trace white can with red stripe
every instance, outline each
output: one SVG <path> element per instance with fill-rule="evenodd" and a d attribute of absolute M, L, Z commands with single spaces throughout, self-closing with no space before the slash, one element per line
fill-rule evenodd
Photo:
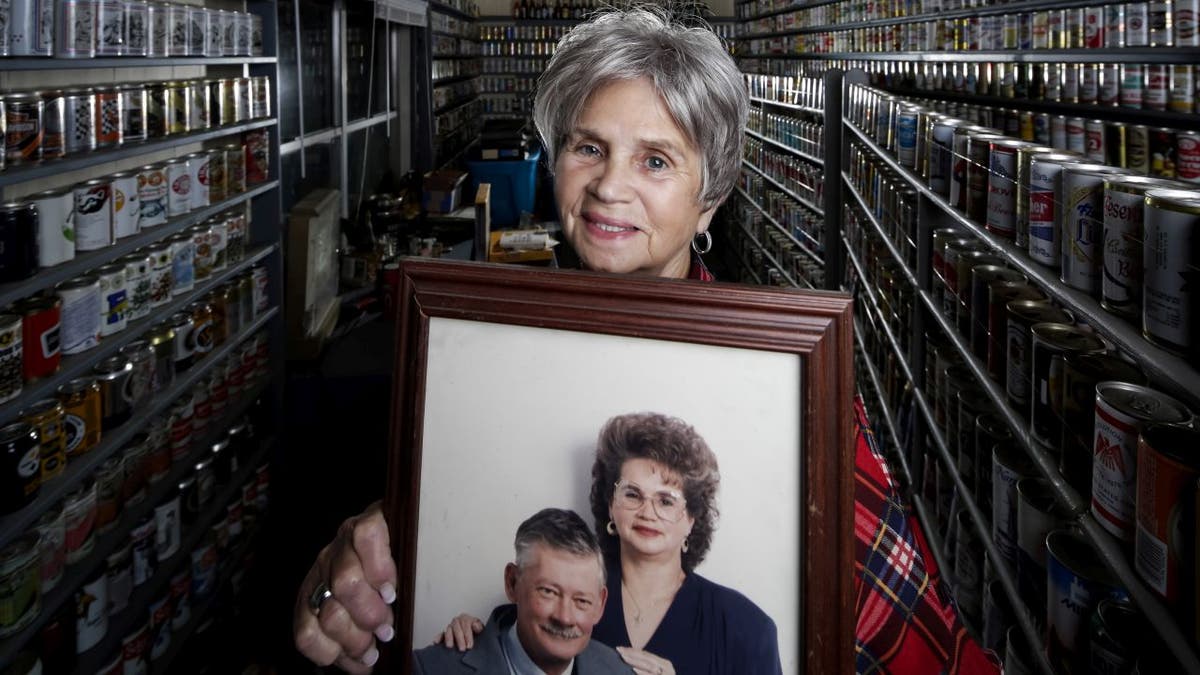
<path fill-rule="evenodd" d="M 1191 419 L 1191 413 L 1182 403 L 1163 393 L 1135 384 L 1109 381 L 1096 384 L 1095 429 L 1093 439 L 1093 466 L 1091 511 L 1101 526 L 1123 541 L 1132 542 L 1136 515 L 1135 504 L 1138 436 L 1143 427 L 1151 423 L 1179 423 Z"/>

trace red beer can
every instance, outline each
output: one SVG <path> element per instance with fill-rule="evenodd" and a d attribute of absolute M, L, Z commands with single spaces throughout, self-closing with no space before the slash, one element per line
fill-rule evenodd
<path fill-rule="evenodd" d="M 16 303 L 13 311 L 22 314 L 23 368 L 23 376 L 26 382 L 43 378 L 58 371 L 61 361 L 60 338 L 61 301 L 57 296 L 27 298 Z"/>

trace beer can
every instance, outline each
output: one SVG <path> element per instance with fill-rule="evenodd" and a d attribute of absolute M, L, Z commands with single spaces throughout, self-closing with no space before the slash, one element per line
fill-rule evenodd
<path fill-rule="evenodd" d="M 1061 71 L 1062 75 L 1061 93 L 1060 97 L 1062 102 L 1067 103 L 1075 103 L 1079 102 L 1080 92 L 1080 75 L 1081 71 L 1080 64 L 1069 64 L 1063 64 Z"/>
<path fill-rule="evenodd" d="M 1146 72 L 1144 102 L 1144 107 L 1149 110 L 1166 111 L 1168 100 L 1169 70 L 1167 65 L 1161 64 L 1150 64 L 1145 67 Z"/>
<path fill-rule="evenodd" d="M 971 625 L 978 626 L 982 624 L 983 606 L 982 588 L 983 584 L 983 548 L 970 514 L 966 509 L 962 509 L 955 515 L 955 525 L 958 531 L 953 553 L 955 589 L 955 598 L 964 619 Z"/>
<path fill-rule="evenodd" d="M 1116 64 L 1104 64 L 1100 66 L 1097 101 L 1100 105 L 1111 106 L 1117 105 L 1120 97 L 1122 72 L 1120 67 Z"/>
<path fill-rule="evenodd" d="M 58 388 L 56 396 L 65 409 L 64 428 L 66 436 L 67 457 L 75 457 L 85 454 L 99 443 L 101 435 L 101 397 L 99 385 L 91 378 L 75 378 Z"/>
<path fill-rule="evenodd" d="M 956 302 L 949 308 L 950 312 L 948 318 L 956 324 L 960 335 L 970 340 L 972 328 L 971 320 L 976 290 L 973 286 L 973 268 L 982 266 L 1003 267 L 1008 263 L 1004 257 L 982 250 L 971 250 L 960 253 L 955 262 L 955 290 Z M 978 292 L 981 296 L 986 292 L 979 288 Z"/>
<path fill-rule="evenodd" d="M 172 281 L 172 292 L 174 296 L 182 295 L 193 290 L 195 279 L 195 260 L 196 248 L 191 233 L 184 232 L 169 238 L 172 267 L 171 275 Z"/>
<path fill-rule="evenodd" d="M 1143 47 L 1150 46 L 1150 29 L 1149 2 L 1131 2 L 1125 4 L 1125 46 L 1132 47 Z"/>
<path fill-rule="evenodd" d="M 1122 64 L 1121 68 L 1120 87 L 1119 97 L 1121 106 L 1133 109 L 1141 109 L 1144 105 L 1144 97 L 1145 67 L 1141 64 Z"/>
<path fill-rule="evenodd" d="M 1067 135 L 1067 118 L 1063 115 L 1055 115 L 1050 118 L 1050 141 L 1047 145 L 1058 151 L 1067 151 L 1068 146 Z"/>
<path fill-rule="evenodd" d="M 226 56 L 224 49 L 224 32 L 229 19 L 230 12 L 222 9 L 211 9 L 206 31 L 206 54 L 211 57 Z"/>
<path fill-rule="evenodd" d="M 38 213 L 34 203 L 17 202 L 0 204 L 0 282 L 18 281 L 31 277 L 37 272 L 38 263 L 37 239 L 40 226 Z"/>
<path fill-rule="evenodd" d="M 1011 603 L 999 579 L 993 579 L 984 584 L 983 615 L 982 642 L 984 647 L 998 653 L 1002 653 L 1006 631 L 1015 624 L 1015 614 Z"/>
<path fill-rule="evenodd" d="M 149 5 L 143 0 L 126 0 L 124 4 L 126 39 L 124 52 L 126 56 L 144 57 L 149 55 L 150 43 L 149 32 L 150 28 Z"/>
<path fill-rule="evenodd" d="M 968 134 L 966 142 L 966 155 L 967 159 L 964 209 L 969 218 L 982 226 L 987 220 L 988 194 L 990 190 L 991 153 L 993 144 L 1011 140 L 1002 135 L 991 133 L 981 133 L 977 134 Z"/>
<path fill-rule="evenodd" d="M 1200 17 L 1200 3 L 1196 0 L 1174 0 L 1174 11 L 1172 24 L 1173 30 L 1173 44 L 1177 47 L 1200 46 L 1200 35 L 1197 31 L 1197 22 Z"/>
<path fill-rule="evenodd" d="M 988 285 L 987 344 L 986 362 L 990 376 L 1002 385 L 1006 384 L 1007 355 L 1006 350 L 1007 324 L 1007 303 L 1016 300 L 1045 300 L 1044 295 L 1034 286 L 1027 283 L 1007 281 L 994 281 Z"/>
<path fill-rule="evenodd" d="M 1195 569 L 1196 564 L 1194 536 L 1196 487 L 1200 472 L 1196 449 L 1200 447 L 1200 431 L 1184 425 L 1150 424 L 1141 429 L 1137 443 L 1135 567 L 1140 577 L 1188 624 L 1194 620 Z M 1188 531 L 1187 524 L 1192 525 L 1193 531 Z"/>
<path fill-rule="evenodd" d="M 110 180 L 101 178 L 91 180 L 76 186 L 74 190 L 75 216 L 75 247 L 77 251 L 89 251 L 104 248 L 116 242 L 113 232 L 112 189 Z"/>
<path fill-rule="evenodd" d="M 1138 435 L 1143 428 L 1152 423 L 1178 424 L 1190 420 L 1192 415 L 1182 403 L 1165 394 L 1136 384 L 1106 381 L 1096 384 L 1095 430 L 1093 466 L 1091 511 L 1100 525 L 1127 545 L 1132 545 L 1134 540 L 1136 485 L 1138 469 Z"/>
<path fill-rule="evenodd" d="M 109 264 L 96 269 L 96 274 L 100 284 L 101 300 L 101 311 L 103 318 L 101 325 L 101 336 L 108 336 L 124 330 L 127 324 L 128 293 L 125 274 L 125 265 Z"/>
<path fill-rule="evenodd" d="M 252 119 L 262 119 L 271 117 L 270 94 L 270 78 L 266 76 L 258 76 L 250 78 L 250 92 L 251 96 L 250 115 Z M 915 108 L 908 108 L 914 113 L 912 141 L 915 143 Z M 902 123 L 899 118 L 897 124 Z M 911 163 L 905 165 L 912 167 Z M 903 118 L 903 111 L 901 117 Z"/>
<path fill-rule="evenodd" d="M 122 84 L 119 89 L 121 108 L 121 133 L 123 142 L 127 143 L 141 141 L 147 139 L 147 114 L 148 108 L 146 87 L 139 83 Z"/>
<path fill-rule="evenodd" d="M 21 394 L 23 385 L 22 372 L 23 367 L 22 320 L 21 316 L 10 314 L 0 314 L 0 404 L 16 398 Z"/>
<path fill-rule="evenodd" d="M 1111 313 L 1131 319 L 1139 319 L 1142 299 L 1143 218 L 1145 201 L 1145 193 L 1148 189 L 1173 187 L 1174 183 L 1168 180 L 1141 176 L 1110 175 L 1104 177 L 1102 252 L 1103 275 L 1101 279 L 1101 306 Z"/>
<path fill-rule="evenodd" d="M 1106 158 L 1105 137 L 1105 128 L 1103 120 L 1090 120 L 1085 123 L 1085 154 L 1088 159 L 1095 162 L 1104 162 Z"/>
<path fill-rule="evenodd" d="M 208 11 L 202 6 L 187 5 L 187 19 L 186 17 L 188 54 L 193 57 L 206 56 L 207 46 L 206 39 L 208 19 Z"/>
<path fill-rule="evenodd" d="M 242 33 L 246 25 L 242 20 L 240 12 L 230 10 L 229 19 L 226 25 L 226 30 L 224 38 L 223 51 L 227 55 L 242 55 L 241 49 L 244 43 L 249 41 L 243 37 Z"/>
<path fill-rule="evenodd" d="M 1049 481 L 1042 478 L 1025 477 L 1016 483 L 1017 501 L 1017 571 L 1019 592 L 1033 616 L 1046 616 L 1047 604 L 1047 558 L 1046 537 L 1050 532 L 1067 526 L 1074 515 L 1069 509 L 1056 500 L 1056 493 Z"/>
<path fill-rule="evenodd" d="M 943 315 L 953 321 L 957 315 L 957 307 L 960 293 L 958 273 L 959 257 L 968 251 L 979 251 L 985 246 L 976 239 L 970 237 L 947 241 L 942 252 L 942 264 L 939 270 L 942 280 L 942 289 L 934 289 L 934 296 L 939 299 Z M 964 286 L 970 279 L 963 279 Z"/>
<path fill-rule="evenodd" d="M 1098 102 L 1099 98 L 1100 74 L 1100 68 L 1098 64 L 1090 63 L 1083 63 L 1079 65 L 1079 74 L 1078 78 L 1079 86 L 1078 102 L 1082 104 L 1094 104 Z"/>
<path fill-rule="evenodd" d="M 166 125 L 168 134 L 184 134 L 192 130 L 190 126 L 191 118 L 190 108 L 192 104 L 191 97 L 191 90 L 187 83 L 179 81 L 175 81 L 166 83 L 165 100 Z"/>
<path fill-rule="evenodd" d="M 264 39 L 263 20 L 260 15 L 247 12 L 243 14 L 248 17 L 250 26 L 249 31 L 249 35 L 250 49 L 249 54 L 255 56 L 262 56 L 264 48 Z"/>
<path fill-rule="evenodd" d="M 1036 440 L 1052 449 L 1056 455 L 1061 453 L 1062 422 L 1060 414 L 1062 408 L 1061 395 L 1063 360 L 1074 355 L 1104 353 L 1107 347 L 1101 338 L 1078 327 L 1062 323 L 1041 323 L 1031 326 L 1032 358 L 1030 372 L 1031 401 L 1030 412 L 1030 433 Z"/>
<path fill-rule="evenodd" d="M 1196 112 L 1196 88 L 1195 69 L 1191 64 L 1171 65 L 1171 81 L 1169 91 L 1169 102 L 1168 107 L 1172 112 L 1189 114 Z"/>
<path fill-rule="evenodd" d="M 1062 175 L 1063 191 L 1063 207 L 1061 261 L 1060 279 L 1067 285 L 1094 296 L 1099 296 L 1101 290 L 1103 218 L 1104 180 L 1115 174 L 1123 174 L 1124 170 L 1101 164 L 1075 164 L 1064 167 Z"/>
<path fill-rule="evenodd" d="M 133 587 L 132 568 L 132 547 L 127 542 L 106 558 L 106 572 L 109 590 L 109 615 L 117 615 L 128 606 Z M 123 471 L 118 465 L 117 472 Z"/>
<path fill-rule="evenodd" d="M 1124 122 L 1110 122 L 1104 123 L 1104 141 L 1105 159 L 1103 163 L 1109 166 L 1123 168 L 1127 166 L 1127 158 L 1126 154 L 1128 127 Z"/>
<path fill-rule="evenodd" d="M 209 114 L 210 105 L 208 100 L 209 90 L 204 80 L 194 80 L 186 83 L 190 91 L 189 126 L 190 131 L 206 130 L 212 126 Z"/>
<path fill-rule="evenodd" d="M 113 219 L 113 232 L 116 239 L 136 235 L 140 230 L 139 225 L 140 221 L 141 209 L 138 199 L 139 195 L 138 184 L 138 171 L 124 171 L 107 176 L 111 180 Z"/>
<path fill-rule="evenodd" d="M 6 4 L 8 16 L 7 27 L 7 52 L 5 52 L 5 38 L 0 38 L 0 55 L 25 56 L 52 56 L 54 43 L 54 4 L 47 2 L 35 2 L 26 0 Z"/>
<path fill-rule="evenodd" d="M 1046 538 L 1048 586 L 1047 641 L 1047 655 L 1056 672 L 1089 672 L 1089 623 L 1100 601 L 1109 598 L 1124 598 L 1127 594 L 1109 568 L 1099 560 L 1099 556 L 1089 541 L 1075 530 L 1061 529 L 1049 533 Z"/>
<path fill-rule="evenodd" d="M 41 155 L 42 159 L 54 159 L 63 157 L 65 153 L 65 106 L 63 90 L 56 89 L 41 92 L 43 103 L 43 138 Z"/>
<path fill-rule="evenodd" d="M 191 209 L 191 196 L 192 188 L 190 162 L 190 158 L 176 158 L 165 162 L 168 191 L 167 199 L 168 203 L 167 213 L 169 217 L 183 215 Z"/>
<path fill-rule="evenodd" d="M 253 318 L 261 317 L 270 307 L 269 278 L 269 273 L 266 267 L 262 265 L 256 265 L 251 271 L 253 286 L 254 309 Z M 265 340 L 260 344 L 260 358 L 265 357 Z M 258 365 L 260 370 L 264 369 L 265 360 Z"/>
<path fill-rule="evenodd" d="M 959 210 L 965 211 L 967 204 L 967 198 L 969 174 L 974 164 L 968 153 L 968 142 L 970 137 L 979 134 L 994 134 L 994 130 L 977 125 L 961 125 L 954 128 L 952 138 L 952 160 L 949 173 L 947 199 L 950 205 Z M 1003 137 L 996 135 L 997 140 Z"/>
<path fill-rule="evenodd" d="M 1149 163 L 1149 175 L 1173 179 L 1176 175 L 1176 130 L 1168 128 L 1157 128 L 1149 130 L 1148 139 Z"/>
<path fill-rule="evenodd" d="M 941 118 L 933 121 L 930 131 L 929 156 L 929 188 L 941 196 L 948 196 L 950 179 L 954 162 L 954 150 L 953 146 L 954 130 L 957 126 L 970 124 L 965 120 L 950 118 Z M 248 174 L 250 169 L 248 160 Z"/>
<path fill-rule="evenodd" d="M 221 85 L 220 93 L 222 98 L 220 106 L 222 124 L 233 124 L 238 122 L 238 111 L 242 106 L 240 100 L 241 91 L 236 85 L 235 78 L 228 78 L 221 81 Z"/>
<path fill-rule="evenodd" d="M 1144 239 L 1143 258 L 1144 290 L 1142 320 L 1142 332 L 1147 339 L 1194 362 L 1197 358 L 1196 340 L 1200 333 L 1200 310 L 1197 306 L 1200 296 L 1186 281 L 1193 277 L 1200 257 L 1197 253 L 1200 241 L 1196 231 L 1200 223 L 1200 195 L 1195 190 L 1147 189 L 1144 216 Z"/>
<path fill-rule="evenodd" d="M 149 315 L 151 310 L 152 284 L 152 272 L 153 262 L 150 254 L 146 250 L 119 258 L 118 262 L 125 264 L 126 278 L 126 283 L 128 291 L 128 308 L 126 313 L 128 320 L 136 320 L 141 319 Z"/>
<path fill-rule="evenodd" d="M 190 186 L 189 197 L 190 209 L 194 210 L 208 207 L 209 201 L 210 152 L 196 152 L 186 156 L 188 168 L 188 181 Z"/>
<path fill-rule="evenodd" d="M 97 488 L 97 508 L 96 531 L 101 534 L 111 531 L 116 524 L 122 505 L 123 498 L 122 491 L 124 480 L 124 461 L 123 457 L 118 456 L 107 459 L 94 474 L 94 478 Z M 128 603 L 128 597 L 118 598 L 110 604 L 118 605 L 122 608 Z M 129 585 L 132 589 L 132 579 L 130 575 Z"/>
<path fill-rule="evenodd" d="M 225 213 L 222 217 L 225 225 L 227 241 L 226 246 L 226 257 L 229 264 L 234 265 L 241 262 L 244 258 L 246 242 L 247 226 L 245 210 L 243 208 Z"/>
<path fill-rule="evenodd" d="M 1008 628 L 1006 635 L 1004 655 L 1004 675 L 1033 675 L 1040 671 L 1035 665 L 1037 661 L 1035 656 L 1036 652 L 1031 648 L 1019 625 L 1015 625 Z"/>
<path fill-rule="evenodd" d="M 145 250 L 151 259 L 150 278 L 150 297 L 149 304 L 151 308 L 158 307 L 168 303 L 172 296 L 172 267 L 171 246 L 166 240 L 148 246 Z"/>
<path fill-rule="evenodd" d="M 190 568 L 185 566 L 183 570 L 172 576 L 170 583 L 171 603 L 174 610 L 171 621 L 171 626 L 174 631 L 181 631 L 191 620 L 191 587 L 192 581 Z"/>
<path fill-rule="evenodd" d="M 153 578 L 158 562 L 154 552 L 155 522 L 151 514 L 147 514 L 130 530 L 130 535 L 133 558 L 133 579 L 135 587 L 143 585 Z"/>
<path fill-rule="evenodd" d="M 1149 144 L 1149 128 L 1143 125 L 1130 125 L 1128 128 L 1126 150 L 1126 168 L 1139 174 L 1146 175 L 1150 173 L 1151 166 Z"/>
<path fill-rule="evenodd" d="M 1173 38 L 1171 24 L 1171 8 L 1172 0 L 1148 0 L 1147 4 L 1148 8 L 1148 22 L 1149 46 L 1158 47 L 1171 46 Z"/>
<path fill-rule="evenodd" d="M 106 572 L 103 566 L 99 566 L 96 570 L 74 594 L 76 613 L 76 649 L 78 654 L 83 654 L 94 647 L 103 640 L 107 632 L 109 620 L 108 607 L 108 588 Z"/>
<path fill-rule="evenodd" d="M 167 56 L 190 56 L 189 47 L 190 27 L 189 23 L 188 6 L 180 4 L 166 4 L 168 41 Z"/>
<path fill-rule="evenodd" d="M 1032 259 L 1047 266 L 1056 267 L 1060 265 L 1063 191 L 1062 186 L 1062 173 L 1064 166 L 1080 162 L 1077 156 L 1065 153 L 1048 153 L 1033 156 L 1030 161 L 1028 222 L 1029 232 L 1029 254 Z"/>
<path fill-rule="evenodd" d="M 252 107 L 250 78 L 241 77 L 239 78 L 234 78 L 234 86 L 236 90 L 235 103 L 235 118 L 237 123 L 242 123 L 250 120 Z"/>
<path fill-rule="evenodd" d="M 120 0 L 96 0 L 96 55 L 102 57 L 109 57 L 124 56 L 125 50 L 126 31 L 124 6 Z"/>
<path fill-rule="evenodd" d="M 1016 171 L 1016 195 L 1014 203 L 1014 244 L 1019 248 L 1028 248 L 1029 195 L 1029 176 L 1031 160 L 1035 155 L 1052 153 L 1057 152 L 1052 148 L 1041 146 L 1025 145 L 1017 148 Z"/>
<path fill-rule="evenodd" d="M 96 121 L 96 144 L 97 148 L 113 147 L 121 143 L 121 119 L 120 98 L 118 90 L 114 87 L 99 87 L 95 89 Z"/>
<path fill-rule="evenodd" d="M 267 182 L 270 178 L 270 152 L 269 129 L 259 129 L 245 134 L 243 145 L 245 149 L 246 181 L 247 185 L 257 185 Z"/>
<path fill-rule="evenodd" d="M 1044 322 L 1067 323 L 1071 318 L 1062 310 L 1054 307 L 1043 301 L 1027 300 L 1015 300 L 1009 302 L 1006 308 L 1007 315 L 1006 332 L 1006 360 L 1005 381 L 1008 400 L 1016 410 L 1024 413 L 1030 410 L 1031 399 L 1033 363 L 1032 354 L 1032 326 Z"/>
<path fill-rule="evenodd" d="M 97 117 L 94 90 L 89 88 L 67 90 L 64 94 L 64 135 L 65 153 L 72 154 L 93 151 L 96 147 L 96 126 Z"/>
<path fill-rule="evenodd" d="M 139 222 L 139 227 L 151 227 L 163 224 L 167 221 L 169 205 L 167 174 L 163 165 L 147 165 L 138 170 L 137 176 L 138 186 L 138 199 L 140 211 Z"/>
<path fill-rule="evenodd" d="M 1093 471 L 1093 452 L 1096 386 L 1099 382 L 1112 380 L 1140 384 L 1144 383 L 1146 377 L 1137 365 L 1111 354 L 1086 353 L 1067 355 L 1061 364 L 1056 364 L 1061 371 L 1061 403 L 1056 412 L 1063 418 L 1061 451 L 1059 468 L 1065 479 L 1081 495 L 1090 500 Z"/>
<path fill-rule="evenodd" d="M 996 282 L 1005 281 L 1020 283 L 1026 282 L 1026 276 L 1019 272 L 997 264 L 971 264 L 968 281 L 969 287 L 969 317 L 964 335 L 969 338 L 972 351 L 980 360 L 986 360 L 988 350 L 991 285 Z"/>
<path fill-rule="evenodd" d="M 170 134 L 167 106 L 167 88 L 165 83 L 152 83 L 147 85 L 147 111 L 146 115 L 147 125 L 147 138 L 159 138 Z"/>
<path fill-rule="evenodd" d="M 41 586 L 44 594 L 57 586 L 61 580 L 66 567 L 65 522 L 61 505 L 53 505 L 38 518 L 35 528 L 40 538 L 41 576 Z M 36 473 L 37 452 L 31 449 L 32 457 L 26 467 Z M 27 452 L 26 459 L 30 458 Z"/>
<path fill-rule="evenodd" d="M 1181 130 L 1176 135 L 1177 142 L 1176 153 L 1176 173 L 1179 180 L 1191 183 L 1200 183 L 1200 132 Z"/>
<path fill-rule="evenodd" d="M 97 0 L 61 0 L 54 3 L 56 18 L 55 48 L 54 52 L 55 58 L 93 58 L 96 54 L 96 20 Z"/>
<path fill-rule="evenodd" d="M 61 362 L 60 339 L 61 313 L 61 302 L 56 296 L 36 296 L 21 300 L 14 304 L 13 311 L 20 314 L 22 318 L 22 339 L 23 353 L 22 370 L 25 381 L 36 381 L 57 372 Z"/>
<path fill-rule="evenodd" d="M 235 143 L 226 145 L 224 151 L 226 184 L 225 189 L 225 198 L 230 198 L 247 190 L 246 179 L 246 157 L 245 148 L 240 144 Z"/>
<path fill-rule="evenodd" d="M 1089 672 L 1112 673 L 1131 672 L 1135 665 L 1138 648 L 1143 645 L 1147 632 L 1147 625 L 1144 618 L 1129 601 L 1110 598 L 1101 599 L 1091 619 L 1088 638 Z"/>
<path fill-rule="evenodd" d="M 5 129 L 5 154 L 8 165 L 12 165 L 41 160 L 42 143 L 44 137 L 43 124 L 44 103 L 38 92 L 20 92 L 4 95 Z"/>
<path fill-rule="evenodd" d="M 1122 2 L 1103 6 L 1105 26 L 1104 33 L 1104 46 L 1109 48 L 1125 46 L 1125 6 Z"/>
<path fill-rule="evenodd" d="M 66 528 L 67 558 L 68 564 L 74 564 L 87 557 L 93 549 L 95 541 L 94 532 L 96 513 L 96 494 L 94 481 L 90 479 L 64 499 L 64 516 Z M 103 574 L 102 567 L 99 573 Z M 106 614 L 107 608 L 103 607 Z"/>
<path fill-rule="evenodd" d="M 1017 150 L 1028 145 L 1020 141 L 1000 139 L 991 143 L 989 159 L 988 184 L 986 204 L 986 226 L 989 231 L 1002 237 L 1010 239 L 1015 236 L 1015 210 L 1017 166 Z"/>
<path fill-rule="evenodd" d="M 227 172 L 226 149 L 206 150 L 208 169 L 205 178 L 207 189 L 208 204 L 217 204 L 223 201 L 228 197 L 227 186 Z"/>
<path fill-rule="evenodd" d="M 151 1 L 147 3 L 148 15 L 148 55 L 154 57 L 166 57 L 170 55 L 171 32 L 170 27 L 170 10 L 168 5 L 164 2 Z"/>
<path fill-rule="evenodd" d="M 216 260 L 215 240 L 208 222 L 190 227 L 184 234 L 191 236 L 194 246 L 195 253 L 194 262 L 194 268 L 195 280 L 200 281 L 209 278 L 213 273 Z"/>

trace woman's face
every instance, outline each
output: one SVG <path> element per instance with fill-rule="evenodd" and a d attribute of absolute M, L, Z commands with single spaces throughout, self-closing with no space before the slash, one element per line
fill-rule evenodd
<path fill-rule="evenodd" d="M 687 512 L 682 494 L 683 490 L 682 480 L 663 465 L 648 459 L 637 458 L 628 460 L 623 464 L 610 506 L 610 513 L 621 542 L 621 553 L 623 557 L 632 553 L 644 557 L 671 557 L 680 555 L 683 543 L 691 531 L 694 520 Z M 672 500 L 676 499 L 683 513 L 674 521 L 671 515 Z M 640 506 L 630 509 L 629 505 L 637 501 L 638 496 L 642 497 Z"/>
<path fill-rule="evenodd" d="M 668 110 L 648 79 L 617 80 L 593 92 L 558 155 L 555 168 L 555 194 L 565 235 L 588 269 L 618 273 L 636 273 L 678 278 L 686 277 L 690 267 L 690 244 L 695 235 L 708 229 L 715 207 L 704 211 L 698 202 L 702 179 L 702 157 L 672 120 Z"/>

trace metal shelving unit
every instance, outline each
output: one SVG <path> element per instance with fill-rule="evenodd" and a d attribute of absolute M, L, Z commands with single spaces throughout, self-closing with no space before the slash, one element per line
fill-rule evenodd
<path fill-rule="evenodd" d="M 813 211 L 819 215 L 824 215 L 824 210 L 806 198 L 799 196 L 791 190 L 780 183 L 748 160 L 743 160 L 743 166 L 752 170 L 779 190 L 799 203 Z"/>
<path fill-rule="evenodd" d="M 736 187 L 736 192 L 752 205 L 764 216 L 765 220 L 769 223 L 777 230 L 789 238 L 794 245 L 810 258 L 819 264 L 823 264 L 821 257 L 808 248 L 807 245 L 798 240 L 793 233 L 775 220 L 764 208 L 740 187 Z M 801 232 L 806 238 L 815 243 L 819 243 L 809 235 L 807 233 Z"/>
<path fill-rule="evenodd" d="M 133 57 L 100 57 L 84 59 L 47 57 L 43 58 L 29 57 L 3 58 L 0 62 L 4 71 L 82 70 L 190 66 L 234 66 L 275 63 L 275 56 L 233 56 L 231 57 L 177 57 L 155 58 Z"/>
<path fill-rule="evenodd" d="M 821 166 L 825 165 L 823 160 L 805 152 L 754 131 L 748 130 L 744 131 L 747 135 L 769 144 L 783 151 L 796 156 L 809 162 Z"/>
<path fill-rule="evenodd" d="M 824 116 L 824 111 L 816 108 L 812 108 L 773 100 L 755 97 L 750 97 L 750 101 L 762 104 L 794 110 L 818 116 Z"/>
<path fill-rule="evenodd" d="M 742 224 L 737 224 L 743 235 L 753 246 L 759 250 L 781 276 L 794 288 L 812 288 L 812 285 L 805 280 L 805 284 L 802 285 L 796 281 L 790 273 L 786 271 L 782 265 L 768 249 L 752 235 L 746 227 Z"/>
<path fill-rule="evenodd" d="M 738 54 L 736 58 L 761 59 L 848 61 L 873 61 L 946 63 L 977 62 L 1020 63 L 1105 63 L 1128 64 L 1156 63 L 1161 64 L 1190 64 L 1196 61 L 1195 48 L 1181 47 L 1159 47 L 1155 48 L 1122 48 L 1118 50 L 1051 49 L 969 51 L 909 51 L 804 53 Z"/>

